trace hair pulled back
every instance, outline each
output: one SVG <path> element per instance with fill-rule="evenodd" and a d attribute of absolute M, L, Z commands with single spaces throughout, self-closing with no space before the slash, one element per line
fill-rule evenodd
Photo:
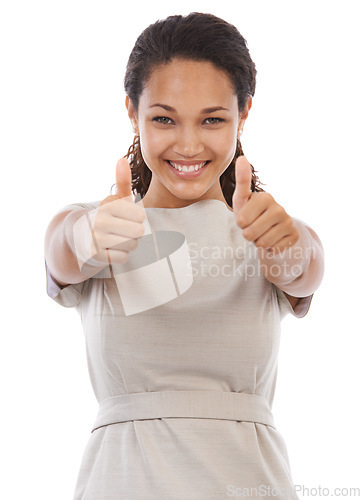
<path fill-rule="evenodd" d="M 235 26 L 211 14 L 194 12 L 186 16 L 176 15 L 170 16 L 163 20 L 159 20 L 147 27 L 140 35 L 136 41 L 128 60 L 124 81 L 124 88 L 137 113 L 140 97 L 153 70 L 158 66 L 169 63 L 175 58 L 197 61 L 205 61 L 213 63 L 216 67 L 227 72 L 233 83 L 238 102 L 238 108 L 241 113 L 244 109 L 249 97 L 254 95 L 256 83 L 256 69 L 248 50 L 246 41 Z M 145 163 L 141 153 L 139 134 L 135 135 L 133 143 L 125 156 L 130 162 L 132 174 L 132 190 L 140 194 L 142 199 L 149 188 L 152 173 Z M 243 154 L 242 146 L 238 138 L 234 157 L 229 165 L 220 178 L 220 185 L 228 205 L 232 207 L 232 198 L 235 187 L 235 163 L 237 158 Z M 264 191 L 252 165 L 252 176 L 251 191 Z"/>

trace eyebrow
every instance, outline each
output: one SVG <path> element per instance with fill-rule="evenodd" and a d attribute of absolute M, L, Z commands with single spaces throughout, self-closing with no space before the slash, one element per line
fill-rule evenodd
<path fill-rule="evenodd" d="M 203 109 L 201 112 L 203 114 L 211 113 L 222 110 L 228 111 L 230 110 L 226 108 L 221 106 L 215 106 L 217 107 L 212 107 Z M 151 108 L 156 107 L 160 107 L 168 111 L 172 112 L 176 112 L 175 108 L 165 104 L 156 103 L 148 107 Z"/>

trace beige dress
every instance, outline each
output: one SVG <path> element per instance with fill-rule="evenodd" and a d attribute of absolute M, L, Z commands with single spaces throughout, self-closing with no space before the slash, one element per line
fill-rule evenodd
<path fill-rule="evenodd" d="M 282 291 L 266 280 L 260 271 L 255 247 L 243 237 L 231 211 L 220 200 L 204 200 L 182 208 L 145 208 L 150 230 L 141 240 L 124 265 L 109 266 L 96 276 L 84 282 L 60 288 L 47 270 L 47 294 L 62 306 L 76 308 L 82 318 L 90 377 L 99 407 L 81 463 L 73 500 L 179 499 L 216 500 L 232 497 L 296 499 L 284 440 L 277 430 L 271 411 L 276 382 L 281 319 L 288 313 L 301 318 L 307 313 L 312 297 L 301 299 L 294 311 Z M 97 207 L 99 202 L 67 205 L 62 210 Z"/>

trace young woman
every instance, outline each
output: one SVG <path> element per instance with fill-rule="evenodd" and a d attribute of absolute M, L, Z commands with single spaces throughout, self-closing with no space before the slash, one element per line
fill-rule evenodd
<path fill-rule="evenodd" d="M 84 328 L 90 376 L 100 406 L 80 468 L 74 498 L 90 500 L 119 499 L 219 499 L 234 496 L 296 499 L 285 444 L 276 428 L 271 410 L 275 387 L 281 318 L 288 313 L 303 318 L 323 275 L 323 249 L 315 231 L 293 217 L 260 187 L 259 178 L 244 156 L 239 138 L 252 105 L 256 81 L 256 70 L 245 41 L 234 26 L 210 14 L 194 13 L 184 16 L 172 16 L 151 25 L 139 36 L 129 58 L 125 78 L 126 108 L 136 135 L 127 155 L 118 162 L 116 172 L 117 193 L 97 202 L 69 204 L 51 219 L 44 241 L 48 295 L 64 307 L 75 307 L 81 315 Z"/>

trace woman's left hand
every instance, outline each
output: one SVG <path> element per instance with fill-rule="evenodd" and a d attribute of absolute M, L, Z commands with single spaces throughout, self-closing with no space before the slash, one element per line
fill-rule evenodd
<path fill-rule="evenodd" d="M 251 192 L 251 185 L 252 173 L 250 164 L 243 155 L 236 159 L 235 174 L 236 185 L 232 200 L 233 209 L 237 224 L 243 231 L 243 236 L 248 240 L 254 243 L 257 248 L 261 248 L 269 250 L 275 253 L 280 253 L 294 245 L 299 240 L 299 233 L 293 222 L 292 217 L 288 215 L 284 208 L 276 202 L 270 194 L 265 192 Z"/>

